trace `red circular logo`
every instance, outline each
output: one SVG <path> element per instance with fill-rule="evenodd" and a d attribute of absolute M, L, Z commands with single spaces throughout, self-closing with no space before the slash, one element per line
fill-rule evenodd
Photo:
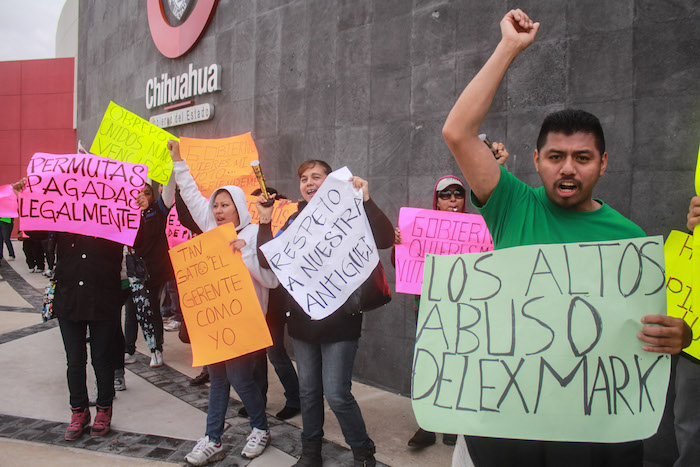
<path fill-rule="evenodd" d="M 176 58 L 185 54 L 193 48 L 203 34 L 212 18 L 219 0 L 199 0 L 189 16 L 183 23 L 176 27 L 171 26 L 166 18 L 162 0 L 148 0 L 147 9 L 149 26 L 154 43 L 160 52 L 168 58 Z"/>

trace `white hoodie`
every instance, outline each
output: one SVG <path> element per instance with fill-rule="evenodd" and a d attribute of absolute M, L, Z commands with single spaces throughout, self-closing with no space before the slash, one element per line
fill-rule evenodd
<path fill-rule="evenodd" d="M 216 190 L 209 201 L 201 194 L 191 174 L 186 161 L 174 161 L 173 174 L 180 189 L 180 193 L 191 214 L 193 219 L 204 232 L 214 229 L 217 225 L 213 212 L 212 207 L 216 193 L 220 190 L 225 190 L 230 194 L 238 212 L 240 224 L 236 227 L 238 238 L 245 240 L 246 245 L 241 251 L 243 261 L 252 277 L 255 290 L 263 313 L 267 312 L 269 288 L 276 288 L 279 283 L 272 270 L 262 268 L 259 263 L 257 253 L 257 242 L 258 224 L 252 224 L 247 201 L 241 188 L 233 185 L 224 186 Z"/>

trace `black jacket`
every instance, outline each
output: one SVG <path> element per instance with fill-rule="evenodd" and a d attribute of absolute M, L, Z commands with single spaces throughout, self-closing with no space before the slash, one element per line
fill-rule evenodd
<path fill-rule="evenodd" d="M 359 302 L 351 296 L 340 308 L 324 319 L 318 320 L 313 320 L 303 310 L 289 293 L 283 288 L 283 292 L 287 297 L 284 305 L 289 315 L 287 319 L 289 336 L 310 343 L 328 343 L 360 339 L 361 334 L 362 316 L 359 309 L 355 309 Z M 376 245 L 380 249 L 390 248 L 394 241 L 394 231 L 392 223 L 371 198 L 364 205 Z M 292 215 L 281 229 L 285 231 L 308 203 L 300 202 L 297 212 Z M 272 237 L 270 224 L 263 224 L 260 229 L 265 231 L 264 235 Z M 269 267 L 263 255 L 259 253 L 263 267 Z M 259 235 L 259 241 L 268 241 Z"/>
<path fill-rule="evenodd" d="M 57 233 L 57 260 L 55 273 L 56 287 L 54 298 L 53 309 L 56 316 L 74 321 L 98 321 L 119 319 L 122 304 L 121 295 L 121 280 L 120 276 L 123 245 L 104 239 L 68 233 Z"/>
<path fill-rule="evenodd" d="M 148 274 L 148 279 L 152 281 L 163 282 L 174 279 L 174 273 L 168 252 L 168 245 L 166 231 L 167 218 L 170 210 L 164 205 L 160 196 L 158 200 L 141 213 L 141 221 L 137 235 L 134 244 L 135 253 L 144 260 Z"/>

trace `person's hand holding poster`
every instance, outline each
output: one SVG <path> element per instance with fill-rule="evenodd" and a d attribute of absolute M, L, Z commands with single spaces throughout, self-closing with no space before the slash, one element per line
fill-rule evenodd
<path fill-rule="evenodd" d="M 413 408 L 420 426 L 426 430 L 491 437 L 559 441 L 620 442 L 647 438 L 655 433 L 664 410 L 671 360 L 669 355 L 644 351 L 637 337 L 643 316 L 662 312 L 666 305 L 662 236 L 602 242 L 519 246 L 491 252 L 449 256 L 427 255 L 416 337 L 412 391 Z"/>
<path fill-rule="evenodd" d="M 117 160 L 143 164 L 148 166 L 148 178 L 162 184 L 167 184 L 171 175 L 173 166 L 167 146 L 167 140 L 178 140 L 173 135 L 131 112 L 114 103 L 110 102 L 94 140 L 90 149 L 91 153 Z"/>
<path fill-rule="evenodd" d="M 234 254 L 228 243 L 237 237 L 234 225 L 230 223 L 204 233 L 169 250 L 176 278 L 181 307 L 192 345 L 193 367 L 216 363 L 271 346 L 272 342 L 267 325 L 256 294 L 252 280 L 239 252 Z"/>
<path fill-rule="evenodd" d="M 187 163 L 198 187 L 203 196 L 210 197 L 214 190 L 225 185 L 237 185 L 247 194 L 260 187 L 249 163 L 258 159 L 258 153 L 250 132 L 242 135 L 218 139 L 197 139 L 184 137 L 180 139 L 180 155 Z"/>
<path fill-rule="evenodd" d="M 700 360 L 700 316 L 693 310 L 693 271 L 692 266 L 693 236 L 679 231 L 671 231 L 664 246 L 666 271 L 667 315 L 684 319 L 691 329 L 693 334 L 693 339 L 691 345 L 682 351 Z"/>
<path fill-rule="evenodd" d="M 281 284 L 286 288 L 305 312 L 314 320 L 324 319 L 339 308 L 348 298 L 369 276 L 379 261 L 377 249 L 364 208 L 361 190 L 355 190 L 349 181 L 353 174 L 344 167 L 329 174 L 319 189 L 293 223 L 279 236 L 260 247 Z"/>
<path fill-rule="evenodd" d="M 395 246 L 396 292 L 419 295 L 421 291 L 423 277 L 424 259 L 426 254 L 444 255 L 449 254 L 460 254 L 476 252 L 484 252 L 493 250 L 493 241 L 482 216 L 477 214 L 459 213 L 455 212 L 402 207 L 399 216 L 399 226 L 401 233 L 402 243 Z"/>
<path fill-rule="evenodd" d="M 109 159 L 91 154 L 57 155 L 36 152 L 30 161 L 27 170 L 27 184 L 19 199 L 19 214 L 23 231 L 39 230 L 69 232 L 103 238 L 127 245 L 132 246 L 140 225 L 141 211 L 135 200 L 146 180 L 147 166 Z"/>
<path fill-rule="evenodd" d="M 277 233 L 290 216 L 296 212 L 298 208 L 298 203 L 294 202 L 286 202 L 282 208 L 279 207 L 282 200 L 276 200 L 274 204 L 274 209 L 271 221 L 271 228 L 273 235 L 276 235 Z M 251 213 L 252 223 L 259 223 L 259 215 L 255 205 L 258 198 L 257 196 L 247 195 L 246 198 L 248 205 L 249 212 Z"/>

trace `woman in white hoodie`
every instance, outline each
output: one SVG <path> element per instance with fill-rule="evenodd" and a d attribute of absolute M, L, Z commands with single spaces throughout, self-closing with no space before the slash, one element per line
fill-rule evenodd
<path fill-rule="evenodd" d="M 252 278 L 255 290 L 263 312 L 268 309 L 268 290 L 279 285 L 273 271 L 261 267 L 258 260 L 258 224 L 252 224 L 244 192 L 239 187 L 230 185 L 217 189 L 209 201 L 200 193 L 186 163 L 180 156 L 178 142 L 170 140 L 168 145 L 174 165 L 173 173 L 183 199 L 198 226 L 205 232 L 230 222 L 235 224 L 238 238 L 231 243 L 235 251 L 240 251 L 244 262 Z M 221 440 L 229 396 L 229 384 L 234 387 L 249 415 L 252 431 L 241 453 L 243 457 L 252 458 L 261 454 L 269 441 L 270 436 L 265 409 L 265 396 L 253 377 L 253 372 L 256 359 L 253 353 L 208 366 L 211 384 L 207 420 L 206 434 L 185 458 L 190 464 L 203 465 L 225 457 Z"/>

